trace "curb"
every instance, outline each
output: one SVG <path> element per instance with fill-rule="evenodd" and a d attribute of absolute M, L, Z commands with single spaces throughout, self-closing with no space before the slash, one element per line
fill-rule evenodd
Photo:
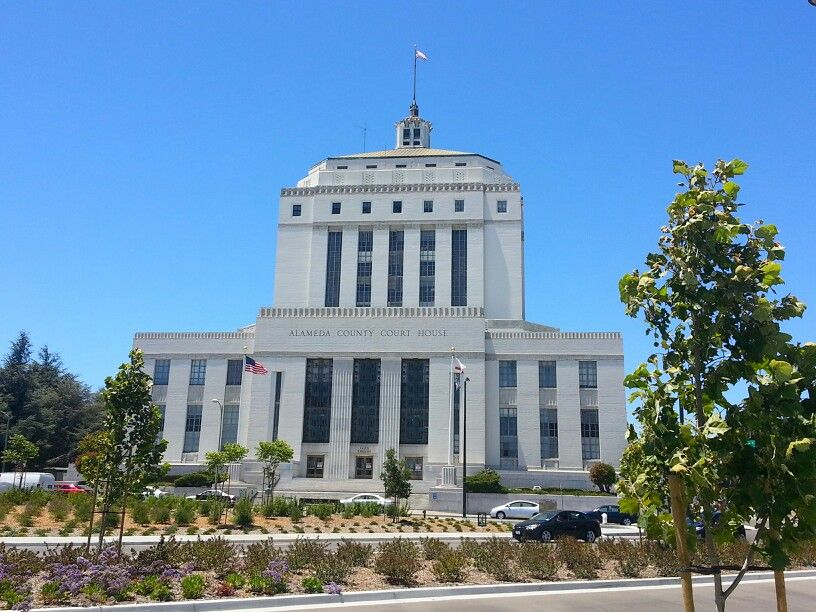
<path fill-rule="evenodd" d="M 280 595 L 272 597 L 232 598 L 209 600 L 135 604 L 121 604 L 110 606 L 90 606 L 85 609 L 101 612 L 150 612 L 157 609 L 166 612 L 227 612 L 232 611 L 285 609 L 293 606 L 328 605 L 344 603 L 361 603 L 399 601 L 446 597 L 463 597 L 488 594 L 499 595 L 534 593 L 581 591 L 614 588 L 618 589 L 652 587 L 679 586 L 679 579 L 675 577 L 657 578 L 524 583 L 411 588 L 351 592 L 338 595 L 321 594 L 309 595 Z M 744 575 L 742 582 L 773 579 L 773 572 L 763 571 Z M 786 571 L 786 578 L 816 578 L 816 570 Z M 692 583 L 703 585 L 714 582 L 712 576 L 695 576 Z M 75 607 L 47 608 L 48 612 L 76 612 L 76 606 Z"/>

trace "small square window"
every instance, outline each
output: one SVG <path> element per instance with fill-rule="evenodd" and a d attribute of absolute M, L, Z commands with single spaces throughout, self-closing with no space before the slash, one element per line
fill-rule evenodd
<path fill-rule="evenodd" d="M 376 169 L 377 167 L 377 165 L 376 164 L 372 164 L 370 165 L 366 165 L 366 169 Z"/>
<path fill-rule="evenodd" d="M 455 204 L 454 208 L 455 212 L 463 212 L 464 210 L 465 201 L 463 200 L 455 200 Z"/>
<path fill-rule="evenodd" d="M 362 214 L 370 214 L 371 212 L 371 202 L 362 202 Z"/>
<path fill-rule="evenodd" d="M 463 167 L 467 165 L 466 162 L 456 162 L 455 165 L 457 167 Z"/>
<path fill-rule="evenodd" d="M 343 170 L 348 169 L 348 166 L 346 165 L 338 165 L 337 168 L 339 170 Z"/>
<path fill-rule="evenodd" d="M 401 168 L 407 168 L 407 164 L 396 164 L 396 168 L 400 169 Z"/>
<path fill-rule="evenodd" d="M 433 212 L 433 201 L 424 201 L 423 204 L 423 209 L 425 213 L 428 213 Z"/>
<path fill-rule="evenodd" d="M 341 210 L 341 203 L 339 202 L 333 202 L 332 204 L 332 208 L 331 213 L 335 215 L 340 214 Z"/>
<path fill-rule="evenodd" d="M 402 202 L 400 201 L 393 201 L 392 204 L 392 212 L 395 213 L 401 213 L 402 211 Z"/>
<path fill-rule="evenodd" d="M 293 204 L 292 207 L 292 215 L 293 217 L 297 217 L 301 216 L 301 208 L 302 210 L 301 204 Z"/>
<path fill-rule="evenodd" d="M 506 213 L 507 211 L 507 201 L 502 200 L 498 200 L 500 201 L 497 201 L 497 212 L 500 213 Z"/>
<path fill-rule="evenodd" d="M 425 167 L 432 168 L 437 166 L 437 164 L 433 163 L 427 163 L 426 162 Z"/>

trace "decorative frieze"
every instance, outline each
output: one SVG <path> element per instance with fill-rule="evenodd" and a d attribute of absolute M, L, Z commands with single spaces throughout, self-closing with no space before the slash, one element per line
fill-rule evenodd
<path fill-rule="evenodd" d="M 281 197 L 305 197 L 319 195 L 352 194 L 361 193 L 384 193 L 456 191 L 516 192 L 520 190 L 519 184 L 514 182 L 500 183 L 463 182 L 461 183 L 421 183 L 382 185 L 340 185 L 309 187 L 293 187 L 281 189 Z"/>
<path fill-rule="evenodd" d="M 243 332 L 138 332 L 134 335 L 136 340 L 154 340 L 177 339 L 215 339 L 219 340 L 230 339 L 254 339 L 254 331 L 251 332 L 245 331 Z"/>
<path fill-rule="evenodd" d="M 486 331 L 485 335 L 487 339 L 500 340 L 531 339 L 558 339 L 581 340 L 592 339 L 596 340 L 609 339 L 616 340 L 621 338 L 620 332 L 540 332 L 518 331 Z"/>
<path fill-rule="evenodd" d="M 374 317 L 403 318 L 483 318 L 485 309 L 479 307 L 329 307 L 295 308 L 282 308 L 262 307 L 259 313 L 259 318 L 370 318 Z"/>

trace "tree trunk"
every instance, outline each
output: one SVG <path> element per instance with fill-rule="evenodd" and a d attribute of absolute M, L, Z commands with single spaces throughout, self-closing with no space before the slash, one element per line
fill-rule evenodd
<path fill-rule="evenodd" d="M 785 584 L 784 571 L 780 570 L 774 570 L 774 576 L 777 608 L 777 612 L 787 612 L 788 608 L 787 609 L 786 589 Z"/>
<path fill-rule="evenodd" d="M 681 476 L 672 472 L 668 478 L 671 501 L 671 507 L 676 539 L 678 560 L 680 567 L 680 576 L 684 605 L 684 612 L 695 612 L 690 568 L 690 561 L 686 538 L 686 506 L 683 493 Z"/>

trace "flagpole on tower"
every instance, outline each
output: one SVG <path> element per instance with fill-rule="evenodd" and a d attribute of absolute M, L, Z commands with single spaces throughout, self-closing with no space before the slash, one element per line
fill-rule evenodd
<path fill-rule="evenodd" d="M 416 83 L 417 61 L 417 45 L 414 45 L 413 64 L 413 94 L 412 99 L 413 105 L 416 105 Z"/>

